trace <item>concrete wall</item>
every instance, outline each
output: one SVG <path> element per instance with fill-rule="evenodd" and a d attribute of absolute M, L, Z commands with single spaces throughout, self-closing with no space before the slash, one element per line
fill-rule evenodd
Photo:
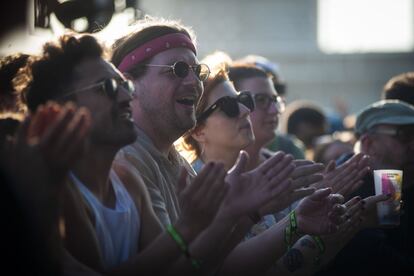
<path fill-rule="evenodd" d="M 280 64 L 283 76 L 288 84 L 288 102 L 297 99 L 309 99 L 319 102 L 326 110 L 332 107 L 334 97 L 340 97 L 348 103 L 351 112 L 355 112 L 364 106 L 378 99 L 383 85 L 391 77 L 402 72 L 414 70 L 414 54 L 372 54 L 328 55 L 321 53 L 317 45 L 317 0 L 194 0 L 140 0 L 140 7 L 148 14 L 175 19 L 181 19 L 183 23 L 193 27 L 197 35 L 201 57 L 217 49 L 226 51 L 234 58 L 253 53 L 263 55 Z"/>

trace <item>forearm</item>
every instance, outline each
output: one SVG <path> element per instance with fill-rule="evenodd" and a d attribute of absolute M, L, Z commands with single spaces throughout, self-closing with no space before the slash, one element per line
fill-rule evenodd
<path fill-rule="evenodd" d="M 165 231 L 157 237 L 150 245 L 137 255 L 117 268 L 111 271 L 110 275 L 135 275 L 138 273 L 146 275 L 159 275 L 175 262 L 182 256 L 183 252 L 180 247 L 167 231 Z M 194 239 L 198 232 L 181 221 L 178 221 L 174 227 L 177 231 L 185 243 Z"/>
<path fill-rule="evenodd" d="M 267 270 L 286 252 L 287 248 L 285 241 L 285 230 L 289 223 L 289 218 L 285 216 L 285 218 L 270 228 L 259 235 L 247 241 L 243 242 L 236 247 L 227 258 L 224 264 L 220 275 L 259 275 Z M 292 235 L 292 244 L 299 238 L 296 235 Z"/>
<path fill-rule="evenodd" d="M 320 237 L 324 248 L 324 253 L 321 252 L 321 247 L 316 241 L 316 240 L 309 235 L 304 236 L 298 240 L 290 250 L 288 250 L 284 256 L 278 260 L 277 265 L 274 269 L 274 273 L 281 275 L 310 275 L 318 271 L 330 262 L 347 243 L 353 236 L 351 232 L 347 234 L 339 236 L 337 235 L 324 236 Z"/>
<path fill-rule="evenodd" d="M 184 256 L 183 256 L 170 267 L 168 271 L 168 275 L 185 275 L 194 273 L 197 271 L 202 274 L 209 274 L 213 271 L 217 270 L 229 250 L 225 251 L 224 247 L 230 246 L 226 242 L 237 227 L 235 220 L 216 218 L 189 246 L 189 251 L 193 260 L 200 264 L 200 269 L 195 268 L 195 264 L 191 264 L 191 260 Z"/>

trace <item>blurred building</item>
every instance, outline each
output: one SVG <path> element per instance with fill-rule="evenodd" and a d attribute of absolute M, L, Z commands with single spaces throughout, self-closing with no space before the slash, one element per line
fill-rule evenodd
<path fill-rule="evenodd" d="M 211 0 L 207 1 L 199 0 L 140 0 L 140 7 L 149 14 L 172 18 L 180 18 L 182 22 L 193 27 L 197 34 L 200 52 L 200 57 L 217 49 L 226 51 L 236 58 L 252 53 L 262 55 L 280 64 L 282 74 L 288 85 L 287 100 L 304 99 L 314 100 L 322 105 L 329 111 L 329 107 L 333 106 L 334 97 L 341 97 L 349 106 L 350 112 L 355 112 L 366 105 L 379 99 L 381 88 L 391 76 L 414 69 L 414 52 L 394 53 L 324 54 L 318 45 L 318 4 L 318 0 Z M 413 0 L 387 1 L 396 5 L 402 2 L 407 4 L 412 9 L 407 11 L 413 19 L 414 10 Z M 382 18 L 389 20 L 392 25 L 390 14 L 384 14 Z M 351 13 L 343 16 L 352 19 L 356 16 Z M 347 0 L 325 0 L 333 2 L 347 2 Z M 363 3 L 369 0 L 359 0 L 352 3 Z M 414 32 L 412 28 L 407 31 L 414 37 Z M 377 7 L 373 7 L 370 13 L 374 12 Z M 414 19 L 410 24 L 414 27 Z M 402 17 L 401 12 L 396 15 Z M 356 4 L 355 10 L 359 9 Z"/>

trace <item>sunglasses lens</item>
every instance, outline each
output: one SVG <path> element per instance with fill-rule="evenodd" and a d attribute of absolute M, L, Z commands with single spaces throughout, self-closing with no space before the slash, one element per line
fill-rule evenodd
<path fill-rule="evenodd" d="M 122 85 L 128 92 L 130 94 L 134 93 L 135 89 L 133 82 L 131 80 L 127 80 L 123 82 Z"/>
<path fill-rule="evenodd" d="M 197 66 L 195 72 L 198 77 L 201 81 L 206 81 L 210 74 L 210 70 L 209 67 L 205 64 L 200 64 L 198 65 Z"/>
<path fill-rule="evenodd" d="M 188 75 L 189 71 L 189 66 L 188 64 L 184 62 L 179 61 L 174 64 L 174 68 L 173 70 L 175 75 L 181 78 L 185 78 Z"/>
<path fill-rule="evenodd" d="M 265 95 L 257 94 L 254 99 L 255 101 L 256 106 L 260 109 L 267 109 L 269 105 L 269 101 L 270 99 Z"/>
<path fill-rule="evenodd" d="M 250 92 L 243 92 L 239 94 L 238 98 L 240 103 L 241 103 L 245 106 L 251 111 L 249 112 L 253 112 L 255 107 L 255 103 L 253 98 Z"/>
<path fill-rule="evenodd" d="M 116 91 L 118 86 L 116 80 L 114 79 L 106 79 L 104 83 L 105 91 L 109 97 L 115 97 L 116 95 Z"/>
<path fill-rule="evenodd" d="M 220 105 L 221 110 L 229 117 L 231 118 L 236 117 L 239 115 L 239 108 L 237 99 L 232 97 L 224 97 L 221 102 Z"/>

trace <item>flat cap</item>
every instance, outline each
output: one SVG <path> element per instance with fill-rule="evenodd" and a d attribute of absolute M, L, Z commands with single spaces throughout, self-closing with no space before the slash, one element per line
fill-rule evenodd
<path fill-rule="evenodd" d="M 381 100 L 370 105 L 366 107 L 358 113 L 355 126 L 355 133 L 360 135 L 365 133 L 372 128 L 377 125 L 382 124 L 401 125 L 405 125 L 414 124 L 414 106 L 404 102 L 397 100 Z"/>

